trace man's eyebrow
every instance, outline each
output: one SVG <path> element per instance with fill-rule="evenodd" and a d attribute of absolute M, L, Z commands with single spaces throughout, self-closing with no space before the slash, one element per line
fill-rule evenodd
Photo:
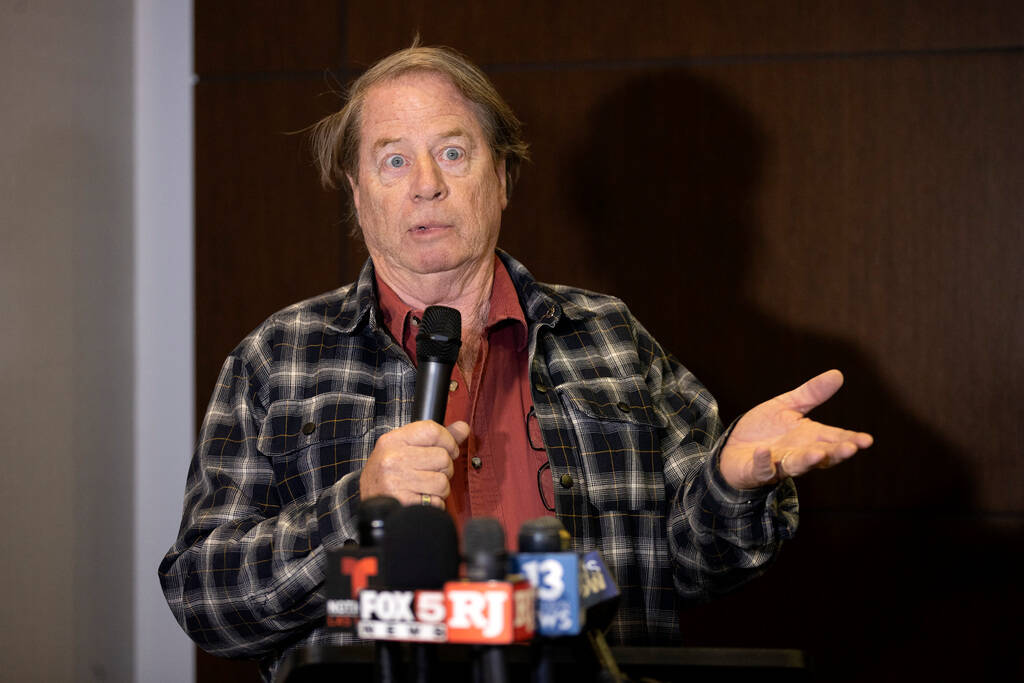
<path fill-rule="evenodd" d="M 374 152 L 391 144 L 399 142 L 403 139 L 399 138 L 380 138 L 374 143 L 373 148 Z"/>
<path fill-rule="evenodd" d="M 437 140 L 461 137 L 468 138 L 469 136 L 467 132 L 461 128 L 453 128 L 438 135 Z M 394 143 L 402 142 L 403 138 L 381 138 L 373 143 L 373 153 Z"/>
<path fill-rule="evenodd" d="M 459 128 L 455 128 L 448 131 L 442 133 L 437 137 L 440 139 L 444 139 L 458 137 L 468 137 L 468 135 L 463 129 Z"/>

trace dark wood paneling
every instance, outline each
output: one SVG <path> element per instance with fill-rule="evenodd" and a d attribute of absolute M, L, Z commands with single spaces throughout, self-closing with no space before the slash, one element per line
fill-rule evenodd
<path fill-rule="evenodd" d="M 200 82 L 196 88 L 196 257 L 197 395 L 204 407 L 222 361 L 236 344 L 271 313 L 289 304 L 339 286 L 339 273 L 351 246 L 341 215 L 339 195 L 322 191 L 312 163 L 307 135 L 293 134 L 338 104 L 322 82 L 314 80 Z"/>
<path fill-rule="evenodd" d="M 465 52 L 482 64 L 548 64 L 567 61 L 674 60 L 679 58 L 766 55 L 776 56 L 873 51 L 928 50 L 1000 47 L 1024 43 L 1024 5 L 1013 0 L 897 0 L 818 2 L 813 0 L 749 3 L 659 0 L 642 3 L 616 2 L 528 0 L 511 3 L 482 3 L 382 0 L 348 3 L 346 29 L 349 62 L 364 65 L 408 44 L 417 29 L 427 44 L 448 44 Z"/>
<path fill-rule="evenodd" d="M 769 573 L 736 592 L 681 614 L 683 636 L 690 645 L 799 648 L 809 653 L 821 682 L 934 680 L 939 681 L 1021 680 L 1024 668 L 1015 616 L 1024 608 L 1024 593 L 1017 575 L 1024 557 L 1024 522 L 1018 518 L 979 520 L 929 514 L 898 516 L 854 513 L 850 515 L 805 514 L 797 538 L 786 547 Z"/>
<path fill-rule="evenodd" d="M 342 0 L 291 0 L 284 2 L 269 0 L 208 0 L 195 2 L 195 71 L 202 76 L 236 76 L 240 74 L 261 74 L 277 72 L 320 71 L 340 65 L 343 57 Z"/>

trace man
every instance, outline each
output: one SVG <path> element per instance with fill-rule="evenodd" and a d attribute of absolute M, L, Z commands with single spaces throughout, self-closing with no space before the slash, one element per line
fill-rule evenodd
<path fill-rule="evenodd" d="M 170 607 L 198 644 L 217 655 L 263 657 L 267 679 L 284 651 L 301 644 L 339 642 L 323 631 L 325 551 L 356 538 L 353 511 L 361 498 L 378 495 L 449 510 L 459 524 L 472 515 L 496 515 L 512 534 L 525 519 L 555 511 L 572 534 L 577 550 L 600 548 L 624 595 L 610 635 L 617 642 L 668 643 L 678 639 L 677 606 L 722 593 L 762 572 L 798 524 L 793 476 L 838 463 L 871 444 L 871 436 L 816 423 L 803 416 L 838 390 L 843 376 L 833 370 L 756 407 L 723 433 L 713 398 L 613 297 L 535 282 L 523 266 L 496 248 L 501 218 L 526 149 L 511 111 L 478 68 L 448 49 L 414 47 L 387 57 L 356 80 L 345 108 L 318 124 L 315 134 L 324 179 L 347 186 L 370 258 L 356 283 L 280 311 L 249 335 L 227 359 L 206 416 L 188 478 L 181 534 L 161 564 L 160 576 Z M 414 389 L 414 329 L 425 306 L 451 306 L 462 312 L 463 336 L 444 427 L 432 422 L 409 423 Z"/>

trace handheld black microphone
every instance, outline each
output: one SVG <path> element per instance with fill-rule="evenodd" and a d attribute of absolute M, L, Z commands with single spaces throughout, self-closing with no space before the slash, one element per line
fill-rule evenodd
<path fill-rule="evenodd" d="M 416 339 L 417 375 L 413 413 L 413 421 L 430 420 L 443 424 L 448 396 L 451 373 L 456 362 L 461 344 L 461 315 L 458 310 L 443 306 L 428 306 L 424 312 Z"/>
<path fill-rule="evenodd" d="M 464 526 L 463 541 L 463 554 L 466 564 L 466 576 L 471 581 L 497 581 L 504 580 L 507 574 L 508 556 L 505 546 L 505 536 L 503 528 L 497 518 L 481 517 L 468 520 Z M 504 653 L 500 646 L 490 645 L 482 645 L 475 648 L 473 663 L 473 683 L 508 683 L 508 674 Z"/>

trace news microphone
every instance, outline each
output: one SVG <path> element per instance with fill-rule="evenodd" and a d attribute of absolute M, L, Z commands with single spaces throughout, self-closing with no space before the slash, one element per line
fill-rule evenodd
<path fill-rule="evenodd" d="M 328 551 L 327 556 L 328 567 L 325 581 L 326 605 L 326 624 L 329 630 L 357 635 L 357 624 L 359 612 L 358 595 L 363 588 L 370 587 L 377 588 L 381 577 L 379 547 L 384 536 L 384 520 L 402 505 L 395 499 L 385 495 L 362 500 L 356 511 L 358 545 L 349 543 L 340 548 Z"/>
<path fill-rule="evenodd" d="M 519 553 L 514 556 L 513 570 L 526 576 L 537 590 L 537 634 L 546 637 L 558 637 L 579 635 L 585 623 L 585 614 L 580 608 L 579 560 L 577 554 L 569 550 L 571 538 L 563 524 L 556 517 L 544 517 L 524 522 L 519 531 Z"/>
<path fill-rule="evenodd" d="M 614 618 L 619 604 L 620 592 L 611 574 L 597 550 L 585 552 L 580 558 L 580 572 L 579 577 L 581 608 L 585 610 L 586 620 L 585 632 L 590 648 L 596 659 L 599 669 L 599 680 L 615 682 L 626 680 L 619 668 L 603 634 Z"/>
<path fill-rule="evenodd" d="M 430 306 L 425 309 L 416 339 L 417 375 L 413 411 L 413 421 L 430 420 L 443 424 L 448 396 L 451 373 L 456 362 L 461 344 L 461 314 L 457 309 L 443 306 Z"/>
<path fill-rule="evenodd" d="M 584 634 L 589 649 L 598 667 L 598 676 L 603 679 L 624 680 L 602 633 L 614 619 L 620 592 L 597 550 L 581 554 L 568 551 L 572 539 L 558 518 L 544 517 L 525 522 L 520 529 L 519 538 L 520 553 L 514 557 L 514 568 L 526 575 L 537 590 L 537 634 L 548 638 L 569 637 Z M 541 642 L 535 650 L 532 671 L 535 683 L 546 683 L 552 679 L 548 648 Z"/>
<path fill-rule="evenodd" d="M 385 520 L 402 506 L 398 500 L 389 496 L 375 496 L 361 501 L 357 511 L 357 530 L 360 546 L 364 549 L 378 550 L 383 544 L 386 534 Z M 401 657 L 394 644 L 386 641 L 377 641 L 374 647 L 374 678 L 376 683 L 392 683 L 399 678 Z"/>
<path fill-rule="evenodd" d="M 482 517 L 468 520 L 464 526 L 463 547 L 467 579 L 472 582 L 497 581 L 505 579 L 507 572 L 508 555 L 505 546 L 505 537 L 503 527 L 496 518 Z M 474 683 L 507 683 L 508 673 L 504 653 L 499 646 L 483 645 L 475 649 L 472 665 Z M 514 607 L 510 603 L 509 610 Z"/>
<path fill-rule="evenodd" d="M 402 507 L 398 500 L 389 496 L 374 496 L 361 501 L 356 511 L 357 521 L 357 533 L 360 546 L 364 548 L 377 548 L 381 546 L 385 537 L 385 520 L 393 513 Z"/>
<path fill-rule="evenodd" d="M 534 633 L 534 616 L 535 604 L 534 589 L 523 576 L 508 576 L 508 561 L 503 528 L 495 518 L 475 518 L 468 521 L 464 529 L 463 546 L 466 580 L 446 583 L 445 588 L 448 642 L 492 647 L 491 654 L 479 659 L 478 676 L 488 680 L 503 680 L 504 661 L 497 656 L 502 652 L 493 646 L 529 641 Z"/>
<path fill-rule="evenodd" d="M 570 575 L 575 554 L 569 552 L 571 537 L 561 522 L 556 517 L 543 517 L 523 522 L 518 533 L 518 547 L 520 554 L 516 559 L 516 566 L 526 574 L 539 593 L 536 604 L 539 637 L 531 643 L 530 671 L 532 683 L 555 683 L 552 656 L 552 635 L 559 635 L 557 627 L 560 615 L 564 614 L 569 623 L 562 626 L 566 632 L 578 631 L 578 625 L 574 628 L 573 620 L 579 622 L 579 610 L 574 602 L 561 596 L 572 593 L 567 589 L 557 596 L 550 595 L 551 586 L 546 585 L 542 588 L 540 582 L 541 567 L 545 566 L 545 578 L 552 575 L 551 561 L 557 562 L 562 575 Z M 558 553 L 564 555 L 556 559 L 545 554 Z M 539 597 L 543 589 L 545 598 Z"/>
<path fill-rule="evenodd" d="M 444 584 L 458 577 L 458 545 L 454 523 L 448 514 L 436 507 L 410 506 L 398 509 L 388 517 L 382 552 L 383 564 L 382 571 L 386 588 L 381 590 L 363 590 L 359 596 L 359 636 L 367 639 L 417 643 L 413 648 L 413 681 L 422 682 L 430 681 L 434 653 L 425 643 L 438 643 L 447 641 Z"/>
<path fill-rule="evenodd" d="M 458 577 L 458 557 L 456 532 L 450 516 L 440 509 L 426 506 L 401 507 L 387 518 L 387 531 L 382 546 L 381 589 L 363 589 L 359 595 L 358 635 L 363 639 L 411 642 L 446 642 L 444 583 Z"/>

